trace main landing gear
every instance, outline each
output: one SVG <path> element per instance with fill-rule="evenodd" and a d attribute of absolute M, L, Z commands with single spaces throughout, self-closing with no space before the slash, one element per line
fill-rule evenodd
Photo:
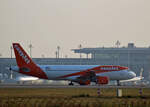
<path fill-rule="evenodd" d="M 121 86 L 120 82 L 121 81 L 117 80 L 117 86 Z"/>
<path fill-rule="evenodd" d="M 74 85 L 72 82 L 72 81 L 67 85 Z"/>

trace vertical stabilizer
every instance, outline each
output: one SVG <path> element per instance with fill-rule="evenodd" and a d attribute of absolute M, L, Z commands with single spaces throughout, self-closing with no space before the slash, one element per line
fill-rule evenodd
<path fill-rule="evenodd" d="M 23 74 L 24 74 L 37 77 L 45 79 L 47 79 L 47 77 L 40 67 L 37 66 L 28 55 L 20 45 L 19 43 L 13 43 L 13 46 L 16 58 L 16 61 L 19 68 L 19 72 Z"/>
<path fill-rule="evenodd" d="M 19 43 L 13 43 L 13 46 L 16 58 L 17 66 L 18 64 L 19 68 L 26 66 L 27 67 L 28 65 L 29 68 L 33 66 L 37 66 L 36 65 L 24 50 L 20 45 Z"/>

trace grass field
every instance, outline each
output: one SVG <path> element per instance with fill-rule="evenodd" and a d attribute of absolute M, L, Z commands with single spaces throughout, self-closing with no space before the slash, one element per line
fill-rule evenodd
<path fill-rule="evenodd" d="M 123 93 L 123 97 L 120 98 L 116 97 L 116 89 L 101 89 L 101 93 L 102 92 L 100 96 L 97 94 L 97 89 L 91 88 L 56 88 L 48 89 L 44 88 L 38 89 L 21 88 L 17 89 L 13 88 L 10 88 L 6 89 L 0 89 L 0 107 L 150 107 L 150 89 L 143 89 L 142 97 L 139 93 L 139 89 L 122 89 Z"/>

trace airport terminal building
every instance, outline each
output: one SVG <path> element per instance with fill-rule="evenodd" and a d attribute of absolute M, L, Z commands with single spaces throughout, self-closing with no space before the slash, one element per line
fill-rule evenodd
<path fill-rule="evenodd" d="M 72 49 L 73 52 L 76 53 L 80 54 L 80 58 L 33 58 L 33 59 L 37 64 L 50 65 L 116 65 L 127 66 L 138 75 L 140 75 L 140 72 L 143 67 L 144 71 L 143 76 L 144 76 L 146 80 L 150 80 L 150 47 L 136 47 L 133 43 L 129 43 L 128 46 L 124 47 L 104 47 L 92 48 L 88 48 Z M 0 58 L 0 72 L 3 74 L 8 74 L 8 78 L 10 75 L 10 73 L 7 69 L 6 71 L 6 67 L 8 67 L 12 65 L 16 65 L 16 63 L 15 59 L 5 58 Z M 82 58 L 81 55 L 82 54 L 86 54 L 86 58 Z M 19 75 L 15 73 L 15 77 L 17 75 Z M 88 56 L 90 55 L 91 57 Z"/>

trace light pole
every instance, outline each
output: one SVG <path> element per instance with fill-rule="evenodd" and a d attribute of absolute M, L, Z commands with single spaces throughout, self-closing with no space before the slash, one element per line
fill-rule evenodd
<path fill-rule="evenodd" d="M 59 58 L 60 46 L 57 46 L 57 51 L 58 49 L 57 54 L 58 56 L 57 57 Z"/>
<path fill-rule="evenodd" d="M 80 66 L 81 64 L 81 57 L 82 59 L 81 51 L 82 45 L 80 43 L 79 47 L 80 51 Z"/>
<path fill-rule="evenodd" d="M 130 69 L 130 51 L 128 46 L 128 66 Z"/>
<path fill-rule="evenodd" d="M 118 41 L 114 44 L 117 46 L 118 49 L 121 44 L 119 40 L 116 40 Z"/>
<path fill-rule="evenodd" d="M 2 56 L 1 52 L 0 54 L 0 58 Z"/>
<path fill-rule="evenodd" d="M 80 51 L 80 60 L 82 58 L 81 51 L 82 45 L 80 43 L 79 47 Z"/>
<path fill-rule="evenodd" d="M 33 46 L 30 42 L 29 46 L 30 52 L 30 56 L 32 59 L 32 50 Z"/>
<path fill-rule="evenodd" d="M 119 40 L 116 40 L 118 41 L 114 44 L 117 46 L 118 49 L 121 44 Z M 119 62 L 120 58 L 119 60 L 120 56 L 121 55 L 117 54 L 117 62 L 119 66 Z"/>

